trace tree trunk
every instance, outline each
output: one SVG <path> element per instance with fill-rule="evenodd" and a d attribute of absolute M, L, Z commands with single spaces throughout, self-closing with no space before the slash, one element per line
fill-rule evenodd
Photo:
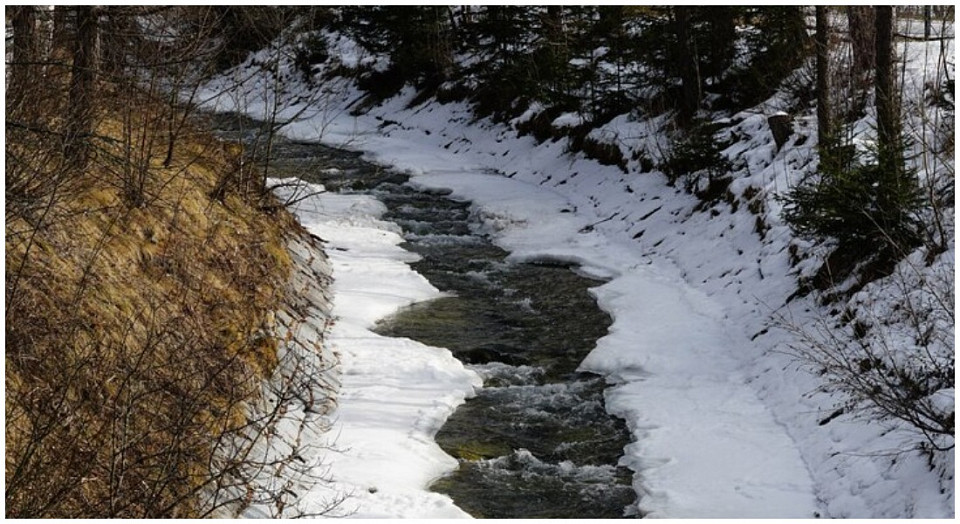
<path fill-rule="evenodd" d="M 869 6 L 847 6 L 848 27 L 853 57 L 852 74 L 855 84 L 859 83 L 867 73 L 876 67 L 875 28 L 875 20 L 874 9 Z"/>
<path fill-rule="evenodd" d="M 431 15 L 433 30 L 432 46 L 433 50 L 431 60 L 438 79 L 446 80 L 452 72 L 453 64 L 452 52 L 453 46 L 452 42 L 454 27 L 450 22 L 456 22 L 449 12 L 449 7 L 436 6 L 427 11 Z"/>
<path fill-rule="evenodd" d="M 711 62 L 708 73 L 704 73 L 704 67 L 701 65 L 701 77 L 712 77 L 720 79 L 730 66 L 736 54 L 737 31 L 736 16 L 736 8 L 732 6 L 721 6 L 704 8 L 710 33 L 704 49 L 700 56 Z M 701 57 L 701 63 L 705 60 Z"/>
<path fill-rule="evenodd" d="M 69 46 L 75 36 L 75 26 L 70 19 L 72 17 L 74 8 L 70 6 L 58 5 L 53 7 L 53 27 L 52 36 L 51 53 L 57 55 L 61 55 L 69 50 Z"/>
<path fill-rule="evenodd" d="M 89 159 L 90 146 L 89 139 L 93 128 L 96 93 L 96 73 L 98 29 L 98 15 L 92 6 L 77 6 L 76 11 L 76 37 L 74 41 L 73 63 L 69 91 L 69 102 L 65 151 L 67 158 L 79 169 L 83 169 Z"/>
<path fill-rule="evenodd" d="M 690 123 L 699 106 L 699 97 L 700 89 L 696 63 L 696 57 L 692 47 L 689 29 L 690 21 L 690 14 L 689 7 L 683 6 L 674 6 L 674 30 L 678 45 L 678 65 L 681 84 L 680 119 L 681 124 L 685 125 Z"/>
<path fill-rule="evenodd" d="M 876 63 L 875 80 L 876 118 L 878 138 L 879 160 L 883 169 L 899 169 L 900 165 L 899 122 L 899 108 L 893 70 L 893 49 L 892 45 L 893 27 L 893 8 L 889 6 L 876 6 L 876 33 Z"/>
<path fill-rule="evenodd" d="M 13 46 L 13 54 L 9 72 L 10 75 L 8 101 L 15 101 L 20 99 L 25 93 L 30 83 L 31 72 L 35 70 L 37 59 L 37 51 L 36 8 L 32 6 L 18 6 L 16 7 L 7 7 L 8 11 L 12 10 Z"/>
<path fill-rule="evenodd" d="M 599 21 L 599 25 L 611 34 L 611 39 L 613 46 L 613 56 L 615 57 L 616 69 L 616 74 L 615 78 L 617 99 L 619 100 L 623 93 L 623 81 L 625 62 L 626 33 L 624 29 L 624 18 L 625 6 L 598 6 Z"/>
<path fill-rule="evenodd" d="M 828 159 L 833 148 L 835 138 L 832 123 L 832 113 L 830 91 L 829 64 L 829 37 L 827 13 L 827 8 L 823 6 L 815 7 L 816 25 L 815 45 L 816 49 L 816 78 L 818 137 L 821 162 Z"/>
<path fill-rule="evenodd" d="M 550 5 L 541 19 L 542 27 L 542 37 L 545 43 L 547 61 L 538 65 L 540 77 L 546 84 L 552 95 L 566 95 L 565 85 L 564 70 L 566 63 L 566 48 L 564 40 L 563 21 L 563 7 L 558 5 Z"/>
<path fill-rule="evenodd" d="M 548 41 L 552 44 L 561 42 L 563 34 L 562 25 L 562 6 L 556 5 L 547 6 L 546 16 L 544 23 L 545 34 Z"/>

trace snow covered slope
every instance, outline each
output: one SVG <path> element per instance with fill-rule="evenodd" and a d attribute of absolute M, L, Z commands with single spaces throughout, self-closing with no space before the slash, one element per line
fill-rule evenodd
<path fill-rule="evenodd" d="M 915 450 L 919 436 L 903 424 L 874 422 L 836 412 L 843 400 L 822 391 L 819 379 L 789 354 L 799 339 L 783 325 L 812 326 L 829 316 L 813 295 L 794 298 L 798 275 L 809 275 L 816 265 L 812 254 L 823 247 L 798 243 L 780 218 L 777 197 L 815 166 L 815 117 L 811 111 L 795 116 L 791 146 L 778 151 L 765 118 L 783 107 L 782 95 L 720 121 L 731 144 L 722 152 L 734 165 L 728 196 L 708 207 L 691 195 L 668 185 L 662 172 L 641 172 L 638 161 L 630 161 L 628 173 L 567 152 L 563 141 L 538 142 L 518 135 L 513 126 L 476 119 L 465 104 L 439 104 L 432 100 L 410 108 L 415 93 L 410 89 L 354 118 L 348 110 L 362 95 L 348 81 L 331 81 L 315 89 L 313 109 L 303 114 L 292 96 L 308 89 L 290 72 L 278 114 L 304 117 L 284 128 L 287 135 L 364 151 L 372 159 L 410 172 L 419 185 L 450 188 L 473 203 L 497 241 L 519 259 L 550 257 L 581 263 L 585 271 L 613 279 L 594 291 L 616 322 L 582 366 L 609 376 L 608 406 L 627 421 L 635 438 L 624 461 L 635 471 L 641 512 L 662 517 L 776 516 L 811 517 L 952 517 L 954 513 L 954 450 L 930 455 Z M 665 123 L 661 118 L 637 120 L 623 114 L 593 132 L 594 138 L 623 147 L 656 151 L 667 147 Z M 274 80 L 253 76 L 243 90 L 218 98 L 220 110 L 243 110 L 256 117 L 271 113 L 273 98 L 258 94 Z M 953 274 L 954 242 L 926 268 L 923 278 Z M 880 297 L 904 283 L 895 276 L 870 284 L 862 293 Z M 929 55 L 918 42 L 900 54 L 921 61 Z M 388 510 L 373 503 L 371 513 L 407 514 L 399 501 Z M 456 399 L 465 394 L 461 383 L 447 385 Z M 953 231 L 953 209 L 946 211 L 947 228 Z"/>

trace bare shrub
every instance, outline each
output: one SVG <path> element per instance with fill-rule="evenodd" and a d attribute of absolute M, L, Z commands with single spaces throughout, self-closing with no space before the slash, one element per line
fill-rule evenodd
<path fill-rule="evenodd" d="M 237 158 L 192 123 L 193 97 L 205 72 L 206 36 L 217 19 L 201 9 L 107 7 L 60 11 L 63 47 L 38 43 L 50 52 L 35 63 L 18 63 L 26 73 L 19 92 L 8 94 L 6 130 L 6 403 L 6 516 L 20 518 L 69 517 L 167 517 L 232 516 L 254 506 L 270 516 L 296 515 L 296 496 L 312 483 L 322 481 L 316 435 L 323 431 L 327 386 L 317 382 L 331 362 L 307 351 L 291 352 L 277 333 L 263 328 L 266 319 L 284 303 L 292 263 L 285 247 L 288 234 L 298 231 L 293 218 L 274 207 L 269 217 L 262 213 L 263 188 L 252 198 L 232 186 L 219 201 L 207 197 Z M 94 58 L 80 42 L 92 39 L 79 21 L 95 25 L 100 36 L 122 45 Z M 170 39 L 192 23 L 192 39 Z M 336 498 L 319 512 L 336 508 Z M 39 30 L 31 38 L 52 37 Z"/>
<path fill-rule="evenodd" d="M 823 391 L 841 394 L 840 404 L 846 412 L 860 414 L 871 420 L 899 420 L 923 436 L 921 447 L 941 451 L 954 448 L 954 421 L 953 390 L 955 382 L 954 327 L 954 283 L 951 264 L 927 265 L 921 253 L 917 252 L 898 265 L 893 275 L 869 285 L 855 295 L 842 313 L 832 317 L 822 317 L 812 324 L 800 325 L 783 318 L 780 324 L 797 337 L 790 351 L 802 364 L 821 377 Z"/>

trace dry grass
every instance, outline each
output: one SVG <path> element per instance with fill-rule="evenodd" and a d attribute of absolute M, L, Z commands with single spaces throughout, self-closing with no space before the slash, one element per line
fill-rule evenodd
<path fill-rule="evenodd" d="M 282 237 L 296 227 L 294 219 L 282 210 L 267 214 L 257 205 L 264 196 L 229 190 L 220 201 L 209 197 L 222 176 L 237 166 L 236 152 L 199 132 L 178 141 L 172 165 L 164 167 L 153 149 L 137 152 L 146 162 L 145 204 L 130 207 L 117 176 L 131 152 L 122 146 L 123 121 L 104 118 L 96 131 L 105 138 L 86 172 L 64 176 L 55 155 L 34 155 L 42 143 L 26 141 L 7 145 L 9 180 L 11 153 L 33 161 L 29 167 L 61 181 L 51 205 L 6 217 L 6 509 L 8 517 L 187 517 L 204 512 L 194 504 L 198 491 L 210 488 L 223 472 L 214 467 L 217 440 L 247 425 L 245 402 L 258 393 L 260 380 L 277 364 L 276 343 L 260 330 L 266 315 L 278 305 L 291 263 Z M 150 128 L 149 121 L 133 122 L 139 129 Z"/>

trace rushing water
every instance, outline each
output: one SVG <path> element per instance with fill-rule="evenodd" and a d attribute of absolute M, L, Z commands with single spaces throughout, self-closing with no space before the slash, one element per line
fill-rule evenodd
<path fill-rule="evenodd" d="M 586 290 L 597 283 L 564 266 L 553 264 L 520 264 L 505 262 L 506 253 L 476 233 L 467 204 L 393 184 L 382 184 L 372 192 L 391 209 L 386 217 L 404 227 L 407 248 L 423 257 L 413 267 L 450 296 L 412 306 L 381 323 L 380 334 L 407 337 L 448 349 L 482 375 L 486 386 L 452 415 L 435 438 L 445 451 L 461 460 L 458 471 L 437 481 L 432 489 L 450 495 L 461 508 L 475 516 L 490 518 L 551 517 L 620 518 L 635 499 L 629 471 L 616 465 L 629 436 L 622 422 L 606 413 L 603 402 L 603 379 L 576 371 L 577 366 L 609 327 L 610 321 Z"/>
<path fill-rule="evenodd" d="M 406 337 L 450 350 L 485 379 L 479 394 L 456 410 L 436 436 L 437 444 L 461 462 L 458 471 L 433 483 L 432 489 L 450 495 L 457 505 L 474 516 L 488 518 L 615 518 L 631 515 L 636 501 L 629 470 L 617 465 L 630 436 L 622 421 L 605 413 L 603 397 L 604 382 L 600 377 L 575 370 L 612 322 L 586 290 L 598 283 L 576 273 L 572 267 L 550 263 L 520 264 L 506 261 L 507 253 L 479 234 L 468 203 L 452 200 L 444 191 L 418 191 L 404 184 L 406 178 L 361 160 L 357 154 L 313 144 L 283 141 L 274 148 L 273 176 L 296 175 L 334 190 L 373 194 L 390 209 L 385 218 L 399 224 L 405 232 L 405 248 L 422 255 L 414 267 L 447 296 L 409 307 L 378 325 L 378 333 Z"/>

